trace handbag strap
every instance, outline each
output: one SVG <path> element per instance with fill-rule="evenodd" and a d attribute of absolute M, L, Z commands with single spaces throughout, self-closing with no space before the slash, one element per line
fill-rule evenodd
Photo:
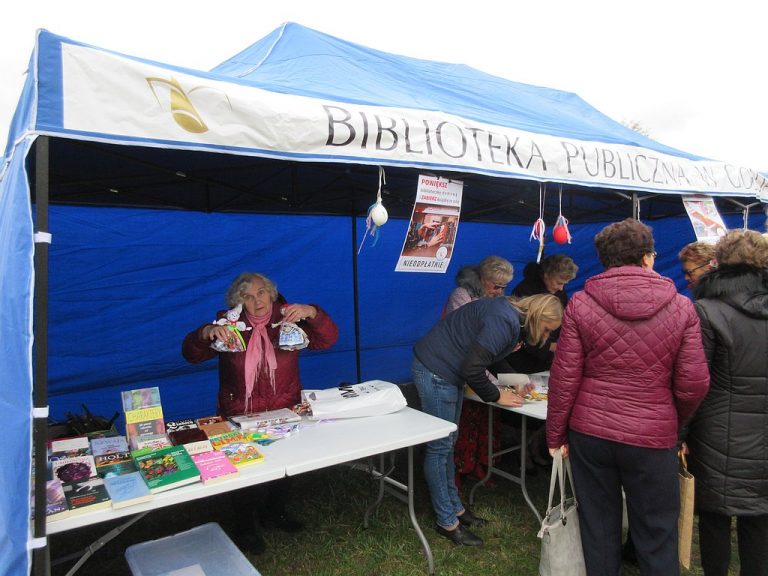
<path fill-rule="evenodd" d="M 555 484 L 559 482 L 560 494 L 560 499 L 559 506 L 564 507 L 566 499 L 566 477 L 570 486 L 574 499 L 576 498 L 572 474 L 571 465 L 569 459 L 562 457 L 561 449 L 557 449 L 553 457 L 552 471 L 550 482 L 550 488 L 547 508 L 547 512 L 552 511 L 555 491 Z"/>

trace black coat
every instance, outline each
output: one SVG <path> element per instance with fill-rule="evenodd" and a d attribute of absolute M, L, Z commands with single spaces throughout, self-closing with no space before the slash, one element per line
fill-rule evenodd
<path fill-rule="evenodd" d="M 731 516 L 768 515 L 768 271 L 745 267 L 721 267 L 702 277 L 695 288 L 696 308 L 701 321 L 703 342 L 711 373 L 710 391 L 691 421 L 688 436 L 690 470 L 696 478 L 696 500 L 699 509 Z"/>
<path fill-rule="evenodd" d="M 542 346 L 535 346 L 524 342 L 523 348 L 508 356 L 506 360 L 515 372 L 529 374 L 549 370 L 555 354 L 549 350 L 551 343 L 557 341 L 560 332 L 559 327 Z M 524 279 L 516 285 L 512 292 L 513 296 L 522 297 L 549 293 L 544 282 L 540 263 L 530 262 L 524 268 Z M 554 294 L 565 308 L 568 298 L 565 290 L 560 290 Z"/>

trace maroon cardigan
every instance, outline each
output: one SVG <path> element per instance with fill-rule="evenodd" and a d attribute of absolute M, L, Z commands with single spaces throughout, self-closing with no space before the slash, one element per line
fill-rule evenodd
<path fill-rule="evenodd" d="M 299 372 L 299 351 L 291 351 L 281 350 L 277 345 L 279 327 L 272 328 L 271 324 L 279 322 L 282 317 L 279 309 L 287 303 L 280 295 L 273 306 L 272 316 L 267 327 L 268 335 L 274 344 L 277 367 L 275 373 L 275 386 L 273 390 L 267 371 L 260 371 L 249 402 L 247 402 L 245 390 L 245 352 L 234 352 L 220 353 L 210 348 L 210 340 L 204 340 L 201 336 L 204 325 L 192 331 L 185 337 L 182 347 L 182 354 L 190 363 L 198 363 L 219 356 L 219 387 L 217 407 L 218 414 L 225 416 L 290 407 L 300 402 L 301 382 Z M 309 348 L 319 350 L 330 348 L 338 339 L 338 328 L 329 315 L 317 305 L 311 304 L 318 311 L 315 319 L 306 319 L 298 324 L 307 334 L 310 341 Z M 242 334 L 247 346 L 254 331 L 246 330 Z M 244 310 L 239 320 L 250 326 Z M 225 317 L 227 310 L 217 313 L 217 318 Z"/>

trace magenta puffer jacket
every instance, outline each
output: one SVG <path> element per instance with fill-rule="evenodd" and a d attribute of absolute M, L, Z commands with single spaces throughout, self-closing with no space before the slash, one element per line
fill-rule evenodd
<path fill-rule="evenodd" d="M 709 371 L 703 348 L 699 321 L 692 302 L 678 294 L 672 281 L 651 270 L 636 266 L 623 266 L 610 269 L 586 281 L 584 289 L 574 295 L 566 308 L 550 377 L 547 423 L 547 440 L 550 448 L 567 444 L 568 429 L 604 439 L 641 447 L 670 448 L 676 444 L 679 426 L 689 419 L 707 393 L 709 386 Z"/>

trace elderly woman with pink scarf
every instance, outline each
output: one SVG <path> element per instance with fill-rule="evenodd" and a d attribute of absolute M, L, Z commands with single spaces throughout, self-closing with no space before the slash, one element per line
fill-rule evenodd
<path fill-rule="evenodd" d="M 186 335 L 182 348 L 183 357 L 191 363 L 197 363 L 219 357 L 219 387 L 217 407 L 218 415 L 227 416 L 291 407 L 300 402 L 299 350 L 282 349 L 279 345 L 280 322 L 295 323 L 307 334 L 310 349 L 328 349 L 335 343 L 338 337 L 338 328 L 328 314 L 316 304 L 290 304 L 279 294 L 275 283 L 263 274 L 242 272 L 231 284 L 226 295 L 226 303 L 230 310 L 222 310 L 217 315 L 217 322 L 204 324 Z M 271 525 L 288 530 L 300 529 L 300 523 L 287 515 L 285 504 L 287 482 L 279 481 L 265 485 L 271 493 L 260 502 L 254 501 L 252 507 L 243 501 L 244 495 L 238 490 L 235 510 L 240 511 L 255 507 L 262 525 Z M 239 513 L 237 540 L 254 554 L 264 550 L 264 542 L 253 528 L 254 519 Z M 210 346 L 218 342 L 224 343 L 233 336 L 228 324 L 239 326 L 245 350 L 240 352 L 220 352 Z"/>

